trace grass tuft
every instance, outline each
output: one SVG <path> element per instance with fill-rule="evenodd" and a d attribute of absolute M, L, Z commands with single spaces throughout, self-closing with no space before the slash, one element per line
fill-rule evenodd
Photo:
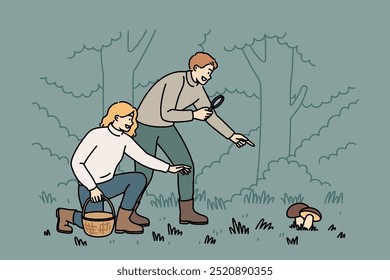
<path fill-rule="evenodd" d="M 168 235 L 178 235 L 182 236 L 183 235 L 183 231 L 182 231 L 178 229 L 175 228 L 177 227 L 172 227 L 170 223 L 168 223 Z"/>
<path fill-rule="evenodd" d="M 178 200 L 175 194 L 172 192 L 170 196 L 166 198 L 161 194 L 158 197 L 154 196 L 154 200 L 151 201 L 151 205 L 157 208 L 161 208 L 176 207 L 178 206 Z"/>
<path fill-rule="evenodd" d="M 273 203 L 275 198 L 266 193 L 266 191 L 262 191 L 262 192 L 259 196 L 252 188 L 250 192 L 250 193 L 245 195 L 243 200 L 244 204 L 268 204 Z"/>
<path fill-rule="evenodd" d="M 226 210 L 226 208 L 225 201 L 221 198 L 214 197 L 214 201 L 207 199 L 207 209 L 212 210 Z"/>
<path fill-rule="evenodd" d="M 280 198 L 286 206 L 287 205 L 291 205 L 291 204 L 303 202 L 304 198 L 305 197 L 301 195 L 303 194 L 299 194 L 298 196 L 291 196 L 286 193 L 284 193 L 284 197 Z"/>
<path fill-rule="evenodd" d="M 262 218 L 257 225 L 255 229 L 269 230 L 273 230 L 274 228 L 271 221 L 269 224 L 268 222 L 265 222 L 264 218 Z"/>
<path fill-rule="evenodd" d="M 298 231 L 318 231 L 318 230 L 313 224 L 309 229 L 303 228 L 303 224 L 299 225 L 301 226 L 296 225 L 295 220 L 292 225 L 289 226 L 289 228 L 293 228 L 294 230 L 294 228 Z"/>
<path fill-rule="evenodd" d="M 295 236 L 297 237 L 291 239 L 287 237 L 286 238 L 287 244 L 290 245 L 298 245 L 298 236 Z"/>
<path fill-rule="evenodd" d="M 328 192 L 325 198 L 324 204 L 343 204 L 343 193 L 341 193 L 337 195 L 336 191 L 331 191 L 333 192 Z"/>
<path fill-rule="evenodd" d="M 164 236 L 163 236 L 160 234 L 153 231 L 152 233 L 153 241 L 160 242 L 164 242 Z"/>
<path fill-rule="evenodd" d="M 199 190 L 197 189 L 195 189 L 194 192 L 194 201 L 200 202 L 205 201 L 206 201 L 206 192 L 205 190 L 200 193 L 199 194 Z"/>
<path fill-rule="evenodd" d="M 55 200 L 56 202 L 56 198 L 51 195 L 53 194 L 49 193 L 47 195 L 45 191 L 43 191 L 42 191 L 40 196 L 39 194 L 39 197 L 45 205 L 46 204 L 52 204 Z"/>
<path fill-rule="evenodd" d="M 78 246 L 87 246 L 87 241 L 84 241 L 76 236 L 74 238 L 75 245 Z"/>
<path fill-rule="evenodd" d="M 211 237 L 208 235 L 205 237 L 204 244 L 212 244 L 212 245 L 216 244 L 216 239 L 213 237 Z"/>
<path fill-rule="evenodd" d="M 230 234 L 249 234 L 249 228 L 245 227 L 247 226 L 241 224 L 241 222 L 238 222 L 238 224 L 234 218 L 232 218 L 232 222 L 233 226 L 228 228 L 230 229 L 229 230 Z"/>

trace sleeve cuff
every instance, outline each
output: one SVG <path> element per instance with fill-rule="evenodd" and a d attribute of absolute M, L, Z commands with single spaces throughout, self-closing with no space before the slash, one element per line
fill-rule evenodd
<path fill-rule="evenodd" d="M 234 130 L 231 135 L 228 137 L 227 138 L 227 139 L 231 139 L 231 137 L 235 134 Z"/>

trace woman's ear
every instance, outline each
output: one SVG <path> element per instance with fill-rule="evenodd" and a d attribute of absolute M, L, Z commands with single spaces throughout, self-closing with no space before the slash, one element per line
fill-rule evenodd
<path fill-rule="evenodd" d="M 118 121 L 119 119 L 119 115 L 115 115 L 114 119 L 116 120 L 114 121 Z"/>

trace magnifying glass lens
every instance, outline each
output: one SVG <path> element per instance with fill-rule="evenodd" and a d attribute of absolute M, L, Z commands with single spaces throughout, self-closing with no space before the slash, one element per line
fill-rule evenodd
<path fill-rule="evenodd" d="M 222 104 L 224 100 L 224 96 L 222 95 L 220 95 L 216 97 L 212 100 L 211 104 L 213 109 L 214 109 L 218 107 Z"/>

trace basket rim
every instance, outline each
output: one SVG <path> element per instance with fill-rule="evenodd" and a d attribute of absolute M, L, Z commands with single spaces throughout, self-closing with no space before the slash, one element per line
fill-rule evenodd
<path fill-rule="evenodd" d="M 114 215 L 110 216 L 112 217 L 102 218 L 93 218 L 85 217 L 83 214 L 81 217 L 83 220 L 97 222 L 110 221 L 115 219 Z M 107 212 L 96 212 L 99 213 L 106 213 L 111 214 L 113 213 Z M 85 214 L 91 213 L 93 212 L 88 212 Z"/>
<path fill-rule="evenodd" d="M 111 209 L 112 214 L 115 218 L 115 209 L 112 203 L 109 198 L 105 197 L 107 196 L 102 195 L 102 200 L 106 200 L 109 205 Z M 84 203 L 82 209 L 81 216 L 84 217 L 86 213 L 92 213 L 90 212 L 86 212 L 86 208 L 88 203 L 91 202 L 91 198 L 89 197 Z M 108 213 L 110 212 L 107 212 L 103 211 L 103 212 Z M 93 210 L 92 212 L 94 212 Z"/>

